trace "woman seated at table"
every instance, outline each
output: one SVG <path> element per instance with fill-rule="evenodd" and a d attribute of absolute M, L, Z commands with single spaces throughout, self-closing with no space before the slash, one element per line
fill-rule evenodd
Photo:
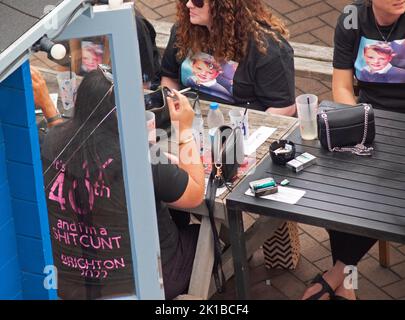
<path fill-rule="evenodd" d="M 122 164 L 115 108 L 113 85 L 108 71 L 100 69 L 91 72 L 85 77 L 78 89 L 74 118 L 51 128 L 45 138 L 42 148 L 43 167 L 54 261 L 58 271 L 58 296 L 63 299 L 93 299 L 127 295 L 134 293 L 130 242 L 128 230 L 128 217 L 122 169 Z M 172 121 L 178 121 L 180 136 L 179 154 L 187 153 L 191 159 L 178 159 L 178 165 L 174 164 L 163 154 L 158 153 L 151 156 L 153 160 L 152 169 L 165 293 L 166 299 L 172 299 L 187 290 L 193 263 L 198 235 L 198 225 L 191 225 L 178 229 L 169 214 L 166 202 L 178 208 L 190 208 L 199 205 L 202 201 L 204 193 L 204 176 L 203 167 L 190 131 L 194 115 L 187 98 L 176 92 L 177 100 L 168 99 Z"/>
<path fill-rule="evenodd" d="M 110 64 L 110 54 L 108 38 L 104 36 L 93 37 L 80 39 L 74 39 L 63 42 L 68 51 L 65 58 L 61 60 L 54 61 L 64 67 L 59 70 L 69 70 L 70 65 L 75 73 L 79 75 L 84 75 L 93 70 L 97 69 L 98 64 Z M 135 17 L 137 29 L 137 34 L 140 53 L 140 57 L 143 81 L 145 89 L 150 89 L 160 85 L 160 55 L 156 45 L 156 32 L 152 25 L 135 7 Z M 127 0 L 123 2 L 135 2 L 132 0 Z"/>
<path fill-rule="evenodd" d="M 359 29 L 346 28 L 344 23 L 347 16 L 345 13 L 339 18 L 335 34 L 334 72 L 333 77 L 333 95 L 336 102 L 354 105 L 358 102 L 370 103 L 376 108 L 405 113 L 405 77 L 399 78 L 397 74 L 387 72 L 388 61 L 385 52 L 366 50 L 367 46 L 384 41 L 385 45 L 394 48 L 393 43 L 405 39 L 405 3 L 398 3 L 398 1 L 375 0 L 357 2 Z M 335 297 L 339 299 L 357 299 L 354 290 L 349 288 L 345 288 L 343 284 L 346 276 L 344 270 L 346 266 L 355 266 L 376 242 L 377 240 L 335 231 L 329 231 L 333 262 L 333 267 L 325 273 L 322 277 L 318 276 L 315 280 L 316 284 L 308 289 L 304 295 L 303 299 L 329 299 Z M 372 72 L 381 75 L 374 77 L 374 81 L 363 81 L 359 76 L 367 60 L 371 67 Z M 358 100 L 354 95 L 353 84 L 354 75 L 358 78 L 360 93 Z M 385 71 L 385 76 L 392 75 L 392 79 L 388 78 L 381 83 L 382 75 Z M 383 64 L 385 70 L 380 69 Z"/>
<path fill-rule="evenodd" d="M 171 88 L 177 88 L 189 86 L 200 92 L 202 98 L 219 102 L 244 106 L 254 109 L 291 116 L 295 115 L 295 91 L 293 50 L 286 40 L 288 33 L 283 23 L 270 12 L 264 5 L 261 0 L 183 0 L 178 2 L 177 9 L 177 21 L 171 32 L 170 39 L 162 60 L 162 84 Z"/>

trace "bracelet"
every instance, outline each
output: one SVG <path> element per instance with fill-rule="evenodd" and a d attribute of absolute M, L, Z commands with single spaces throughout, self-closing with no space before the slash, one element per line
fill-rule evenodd
<path fill-rule="evenodd" d="M 184 140 L 179 141 L 179 145 L 182 145 L 190 142 L 194 140 L 194 137 L 192 136 Z"/>
<path fill-rule="evenodd" d="M 60 113 L 58 113 L 54 116 L 49 118 L 46 118 L 47 125 L 48 124 L 49 124 L 56 121 L 60 119 L 62 119 L 62 117 Z"/>

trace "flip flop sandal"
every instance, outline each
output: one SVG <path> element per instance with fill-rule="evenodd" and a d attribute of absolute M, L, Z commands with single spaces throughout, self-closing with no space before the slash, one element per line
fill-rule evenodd
<path fill-rule="evenodd" d="M 334 291 L 326 281 L 323 277 L 322 274 L 318 274 L 312 281 L 311 283 L 314 284 L 320 284 L 322 287 L 320 291 L 306 299 L 307 300 L 319 300 L 324 294 L 328 293 L 331 300 L 335 296 Z"/>

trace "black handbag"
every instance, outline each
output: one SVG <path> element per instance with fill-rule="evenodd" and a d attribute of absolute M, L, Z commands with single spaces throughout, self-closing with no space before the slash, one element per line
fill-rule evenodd
<path fill-rule="evenodd" d="M 328 108 L 323 108 L 321 103 L 321 112 L 317 115 L 318 133 L 318 138 L 323 148 L 332 152 L 350 152 L 359 155 L 371 155 L 372 147 L 366 147 L 374 141 L 375 135 L 375 121 L 374 112 L 372 106 L 368 104 L 362 104 L 352 107 L 339 104 L 333 103 L 328 105 Z"/>
<path fill-rule="evenodd" d="M 164 88 L 160 88 L 154 91 L 145 95 L 144 94 L 145 110 L 147 111 L 151 111 L 155 113 L 155 118 L 156 128 L 162 129 L 166 129 L 170 127 L 171 123 L 170 118 L 170 114 L 169 109 L 167 105 L 166 100 L 164 97 Z"/>
<path fill-rule="evenodd" d="M 233 129 L 228 126 L 221 126 L 216 131 L 213 139 L 211 152 L 212 160 L 212 168 L 208 183 L 205 201 L 208 209 L 210 222 L 212 229 L 214 241 L 214 260 L 213 273 L 214 279 L 218 293 L 224 292 L 225 278 L 222 267 L 222 257 L 221 259 L 222 250 L 217 229 L 215 223 L 214 214 L 216 193 L 218 188 L 224 185 L 228 187 L 227 184 L 237 176 L 239 165 L 243 163 L 244 156 L 243 149 L 243 138 L 241 130 L 239 127 Z"/>

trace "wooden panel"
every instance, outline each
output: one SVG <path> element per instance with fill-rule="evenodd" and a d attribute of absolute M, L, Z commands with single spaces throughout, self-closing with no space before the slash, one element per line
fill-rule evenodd
<path fill-rule="evenodd" d="M 9 261 L 17 255 L 17 248 L 15 238 L 15 232 L 14 223 L 12 219 L 10 219 L 0 226 L 0 269 L 6 265 Z M 6 274 L 0 274 L 0 279 L 7 276 Z M 1 285 L 0 290 L 1 292 Z"/>
<path fill-rule="evenodd" d="M 9 180 L 11 195 L 14 198 L 36 202 L 36 193 L 35 180 L 32 166 L 14 162 L 7 162 L 8 176 L 13 178 Z"/>
<path fill-rule="evenodd" d="M 32 202 L 16 199 L 11 200 L 12 205 L 15 224 L 17 234 L 24 236 L 39 238 L 41 237 L 41 231 L 39 221 L 39 219 L 32 218 L 39 216 L 39 208 L 37 202 Z M 28 220 L 31 223 L 27 223 Z"/>
<path fill-rule="evenodd" d="M 7 78 L 0 83 L 0 87 L 5 87 L 23 91 L 26 87 L 31 85 L 31 78 L 28 78 L 24 77 L 24 73 L 29 71 L 29 64 L 25 63 L 22 66 L 14 72 Z"/>
<path fill-rule="evenodd" d="M 0 144 L 0 185 L 6 183 L 7 179 L 7 171 L 6 160 L 5 145 L 1 143 Z M 0 130 L 1 132 L 1 127 Z"/>
<path fill-rule="evenodd" d="M 209 284 L 210 285 L 209 279 L 211 279 L 214 261 L 214 243 L 212 231 L 210 221 L 208 217 L 203 217 L 201 223 L 199 235 L 195 257 L 189 287 L 188 294 L 199 297 L 203 299 L 208 299 Z M 218 221 L 216 225 L 219 233 L 220 223 Z"/>
<path fill-rule="evenodd" d="M 33 137 L 32 133 L 31 135 L 29 130 L 37 130 L 37 128 L 30 129 L 13 125 L 3 124 L 4 136 L 6 143 L 6 148 L 7 160 L 11 161 L 15 161 L 24 163 L 29 164 L 33 163 L 32 155 Z"/>
<path fill-rule="evenodd" d="M 15 125 L 26 127 L 30 124 L 35 125 L 35 118 L 33 96 L 31 83 L 25 80 L 18 89 L 8 87 L 1 83 L 0 84 L 0 101 L 2 102 L 0 106 L 0 118 L 2 122 Z M 29 64 L 25 63 L 16 71 L 17 73 L 16 79 L 23 77 L 17 74 L 23 72 L 29 73 Z M 25 86 L 26 90 L 21 90 L 22 86 Z M 18 106 L 28 106 L 24 108 Z M 18 85 L 15 83 L 14 87 Z"/>
<path fill-rule="evenodd" d="M 22 294 L 25 300 L 48 300 L 49 298 L 50 291 L 45 290 L 43 285 L 44 277 L 45 276 L 41 275 L 30 273 L 23 272 L 22 279 Z"/>
<path fill-rule="evenodd" d="M 17 242 L 19 259 L 22 272 L 28 272 L 40 274 L 43 274 L 44 267 L 46 266 L 44 259 L 44 255 L 42 247 L 42 240 L 18 235 L 17 236 Z"/>
<path fill-rule="evenodd" d="M 22 278 L 18 261 L 17 257 L 12 258 L 6 265 L 0 267 L 0 279 L 1 283 L 0 290 L 0 300 L 7 299 L 11 299 L 16 296 L 20 293 L 22 288 L 21 283 Z"/>
<path fill-rule="evenodd" d="M 10 199 L 10 194 L 7 182 L 6 181 L 2 183 L 0 183 L 0 228 L 8 221 L 12 218 L 11 204 Z"/>

